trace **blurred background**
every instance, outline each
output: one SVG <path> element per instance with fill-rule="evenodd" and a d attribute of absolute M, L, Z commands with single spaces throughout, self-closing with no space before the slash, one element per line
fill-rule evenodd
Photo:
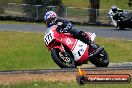
<path fill-rule="evenodd" d="M 60 18 L 61 17 L 71 20 L 69 21 L 72 21 L 78 23 L 96 24 L 100 23 L 104 23 L 109 24 L 109 20 L 107 15 L 109 10 L 113 4 L 118 6 L 120 8 L 124 10 L 129 10 L 131 13 L 132 5 L 132 0 L 0 0 L 0 20 L 11 20 L 28 21 L 43 21 L 43 15 L 44 15 L 46 11 L 52 10 L 56 12 Z"/>

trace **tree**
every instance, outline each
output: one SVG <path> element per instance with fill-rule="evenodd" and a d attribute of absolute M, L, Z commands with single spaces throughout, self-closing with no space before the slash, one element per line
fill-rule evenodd
<path fill-rule="evenodd" d="M 0 3 L 0 14 L 3 14 L 4 12 L 4 6 L 1 0 Z"/>
<path fill-rule="evenodd" d="M 100 0 L 89 0 L 90 3 L 89 6 L 90 9 L 88 10 L 89 14 L 89 23 L 95 24 L 97 21 L 97 19 L 99 15 L 99 8 Z"/>
<path fill-rule="evenodd" d="M 132 8 L 132 0 L 129 0 L 128 4 L 130 8 L 131 6 Z"/>
<path fill-rule="evenodd" d="M 58 16 L 63 17 L 64 16 L 63 12 L 64 14 L 64 6 L 62 0 L 52 0 L 52 4 L 53 6 L 57 6 L 57 10 L 56 11 Z"/>

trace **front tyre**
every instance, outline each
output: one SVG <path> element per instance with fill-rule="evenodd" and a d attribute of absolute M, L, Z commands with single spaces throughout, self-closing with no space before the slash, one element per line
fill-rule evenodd
<path fill-rule="evenodd" d="M 109 58 L 107 53 L 104 49 L 101 51 L 100 52 L 96 57 L 92 58 L 90 58 L 90 62 L 96 66 L 97 67 L 107 67 L 109 64 Z"/>
<path fill-rule="evenodd" d="M 76 68 L 75 62 L 71 55 L 67 52 L 61 52 L 60 49 L 55 48 L 51 50 L 51 54 L 52 58 L 57 65 L 61 68 Z"/>

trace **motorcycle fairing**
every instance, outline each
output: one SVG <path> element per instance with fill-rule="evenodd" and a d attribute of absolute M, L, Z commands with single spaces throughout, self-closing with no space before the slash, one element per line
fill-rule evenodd
<path fill-rule="evenodd" d="M 89 48 L 87 44 L 84 43 L 79 40 L 78 39 L 77 43 L 72 51 L 74 58 L 74 60 L 80 62 L 81 63 L 88 59 L 88 48 Z"/>
<path fill-rule="evenodd" d="M 65 51 L 63 45 L 64 45 L 70 50 L 71 50 L 72 53 L 74 57 L 74 60 L 81 63 L 85 61 L 86 59 L 87 61 L 88 55 L 88 50 L 89 46 L 81 41 L 73 38 L 71 37 L 65 36 L 64 34 L 60 34 L 55 31 L 57 27 L 58 26 L 54 26 L 49 29 L 48 30 L 48 31 L 44 37 L 44 41 L 45 41 L 48 48 L 50 50 L 53 48 L 59 48 L 63 53 Z M 55 44 L 54 44 L 53 44 L 49 46 L 49 45 L 53 40 L 54 38 L 55 40 L 55 42 L 54 43 L 58 42 L 59 43 L 61 44 L 56 46 Z M 54 30 L 54 34 L 53 32 Z"/>
<path fill-rule="evenodd" d="M 88 53 L 89 46 L 81 41 L 76 39 L 70 38 L 62 38 L 61 41 L 62 39 L 61 43 L 65 45 L 67 47 L 69 48 L 67 49 L 70 49 L 74 57 L 74 60 L 81 63 L 85 61 L 86 59 L 87 61 Z"/>

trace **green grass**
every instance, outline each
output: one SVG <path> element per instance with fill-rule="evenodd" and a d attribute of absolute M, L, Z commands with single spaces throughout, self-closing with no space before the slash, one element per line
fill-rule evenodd
<path fill-rule="evenodd" d="M 65 6 L 71 7 L 75 7 L 86 8 L 88 7 L 89 0 L 62 0 L 62 2 L 63 2 Z"/>
<path fill-rule="evenodd" d="M 1 0 L 4 4 L 9 3 L 22 3 L 23 0 Z"/>
<path fill-rule="evenodd" d="M 105 39 L 99 38 L 98 38 L 97 42 L 101 45 L 103 46 L 104 44 L 105 48 L 109 54 L 110 60 L 110 62 L 132 62 L 132 51 L 131 53 L 132 49 L 132 41 L 123 40 L 115 39 L 111 39 L 103 38 Z"/>
<path fill-rule="evenodd" d="M 51 59 L 50 54 L 46 48 L 45 47 L 43 41 L 43 34 L 41 33 L 28 33 L 12 32 L 0 32 L 0 70 L 7 70 L 24 69 L 37 69 L 48 68 L 53 67 L 51 68 L 57 67 L 53 62 Z"/>
<path fill-rule="evenodd" d="M 100 0 L 100 8 L 103 9 L 109 9 L 112 5 L 116 5 L 123 9 L 130 9 L 128 6 L 128 4 L 129 0 Z M 89 7 L 89 0 L 62 0 L 62 1 L 65 6 L 72 7 L 76 7 L 85 8 Z M 1 0 L 2 2 L 7 3 L 11 2 L 16 3 L 21 3 L 24 1 L 22 0 Z"/>
<path fill-rule="evenodd" d="M 68 16 L 74 16 L 72 17 L 77 16 L 82 16 L 86 17 L 88 14 L 88 10 L 86 9 L 82 9 L 84 10 L 77 8 L 67 8 Z"/>
<path fill-rule="evenodd" d="M 128 4 L 129 0 L 100 0 L 100 8 L 103 9 L 107 9 L 111 8 L 112 5 L 116 5 L 121 8 L 124 9 L 130 9 L 128 6 Z M 75 7 L 86 8 L 89 6 L 89 0 L 62 0 L 65 6 L 71 7 Z"/>
<path fill-rule="evenodd" d="M 38 82 L 34 82 L 28 83 L 24 83 L 13 85 L 4 85 L 0 86 L 0 88 L 131 88 L 132 87 L 132 83 L 128 84 L 90 84 L 80 85 L 75 82 L 45 82 L 42 81 Z"/>
<path fill-rule="evenodd" d="M 43 40 L 43 33 L 32 33 L 14 32 L 0 32 L 0 70 L 15 70 L 20 69 L 18 70 L 25 69 L 36 69 L 53 68 L 58 68 L 58 67 L 53 61 L 51 58 L 50 53 L 45 46 Z M 99 44 L 104 46 L 108 53 L 110 58 L 110 62 L 132 62 L 132 41 L 123 40 L 113 39 L 101 38 L 97 38 L 96 40 Z"/>
<path fill-rule="evenodd" d="M 122 9 L 130 9 L 128 5 L 129 0 L 100 0 L 100 8 L 103 9 L 107 9 L 111 8 L 112 5 L 115 5 Z"/>

